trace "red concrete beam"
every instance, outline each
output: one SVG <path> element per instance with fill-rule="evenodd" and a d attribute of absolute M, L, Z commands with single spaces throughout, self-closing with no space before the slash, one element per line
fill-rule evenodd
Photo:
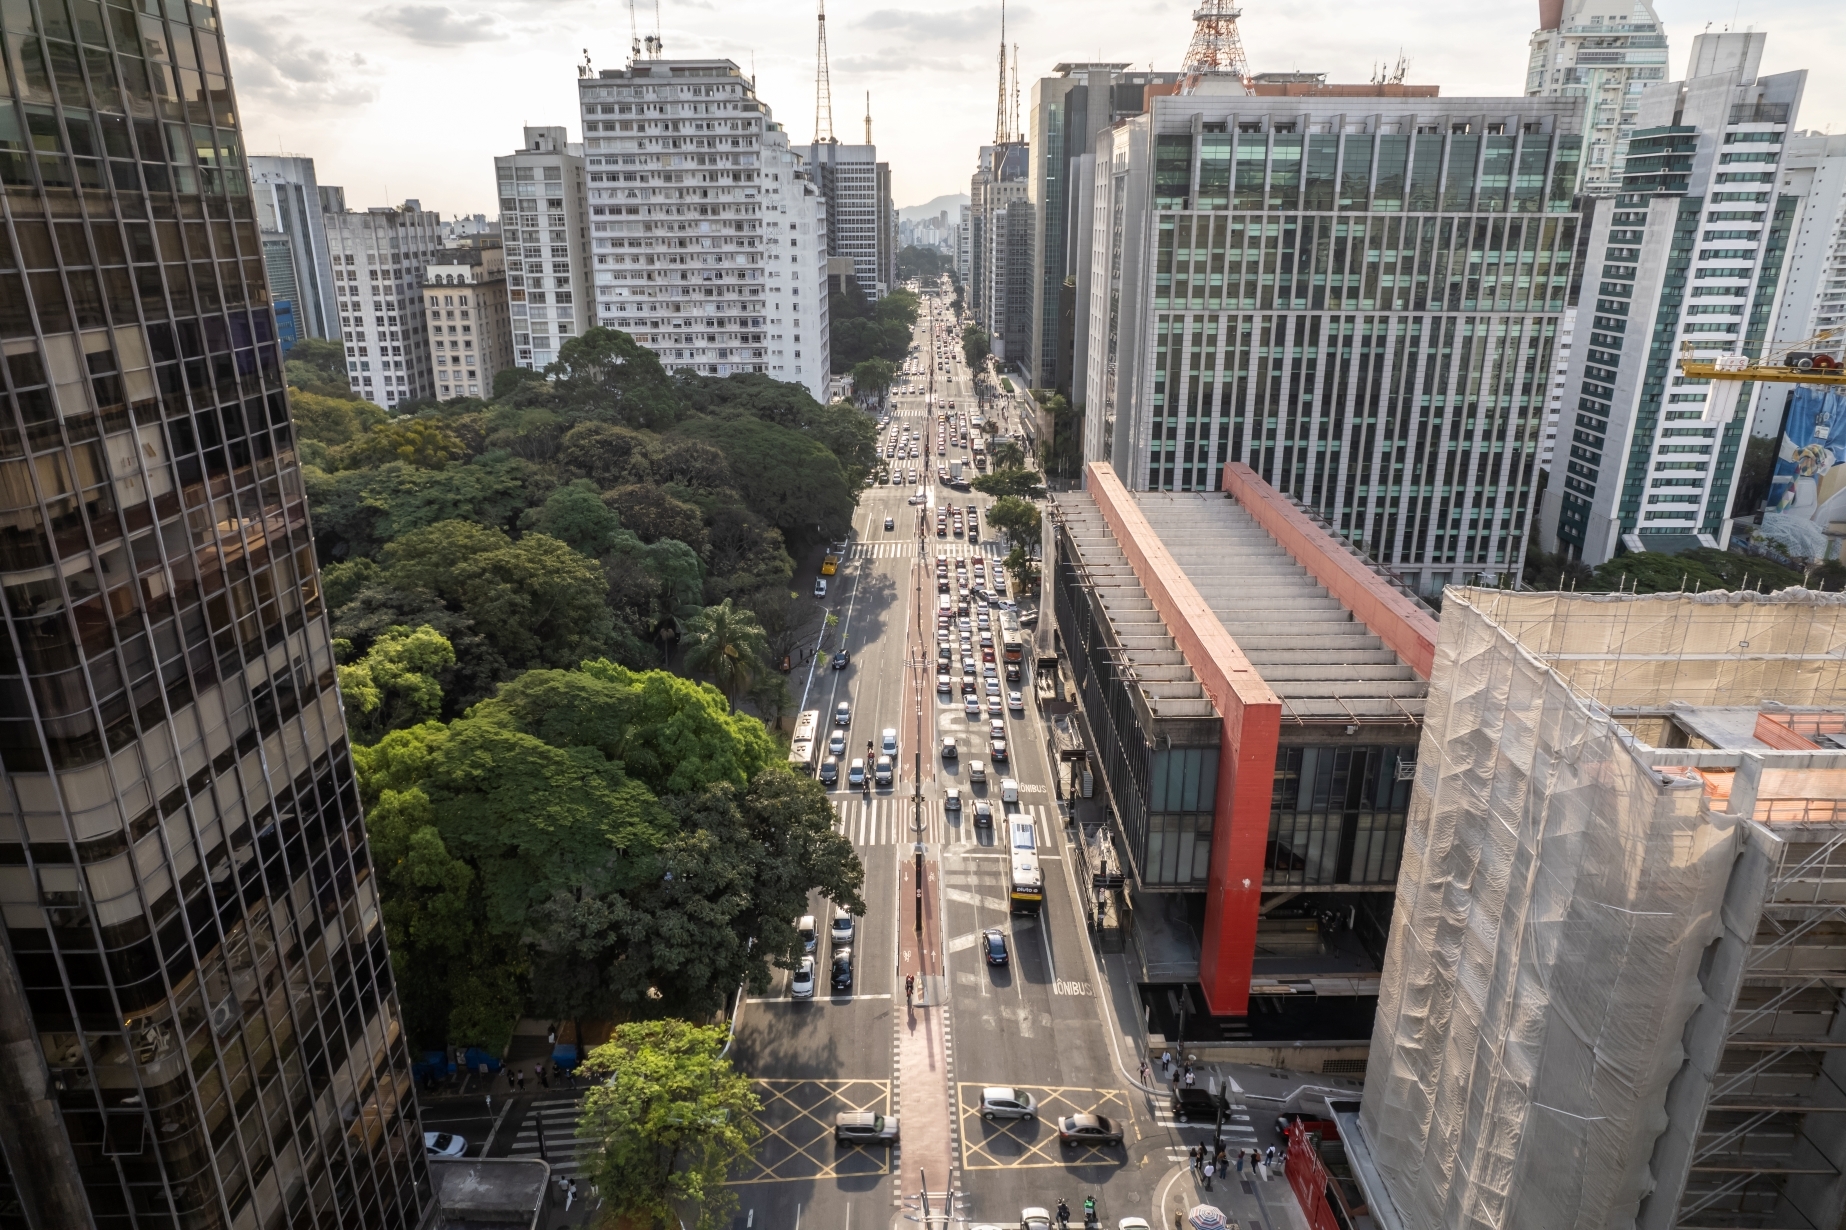
<path fill-rule="evenodd" d="M 1260 904 L 1282 704 L 1171 555 L 1110 466 L 1092 462 L 1086 467 L 1087 487 L 1164 624 L 1223 718 L 1204 934 L 1201 938 L 1200 978 L 1209 1009 L 1215 1015 L 1246 1015 Z"/>
<path fill-rule="evenodd" d="M 1244 463 L 1231 462 L 1224 467 L 1222 486 L 1289 554 L 1420 676 L 1431 677 L 1438 626 L 1436 619 L 1373 572 Z"/>

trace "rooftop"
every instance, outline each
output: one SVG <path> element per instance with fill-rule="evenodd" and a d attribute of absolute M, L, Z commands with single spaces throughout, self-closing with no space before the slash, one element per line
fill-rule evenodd
<path fill-rule="evenodd" d="M 1428 683 L 1334 596 L 1240 504 L 1226 494 L 1142 492 L 1135 496 L 1141 511 L 1203 599 L 1282 702 L 1284 719 L 1299 722 L 1418 722 L 1423 716 Z"/>
<path fill-rule="evenodd" d="M 1219 715 L 1198 678 L 1166 627 L 1091 495 L 1084 490 L 1059 495 L 1056 507 L 1078 555 L 1077 562 L 1107 615 L 1124 668 L 1138 684 L 1137 692 L 1152 716 L 1163 721 L 1208 720 L 1215 724 L 1207 738 L 1216 739 Z"/>
<path fill-rule="evenodd" d="M 430 1159 L 430 1172 L 436 1187 L 437 1202 L 433 1217 L 425 1222 L 425 1230 L 532 1230 L 539 1224 L 550 1175 L 550 1164 L 536 1158 L 478 1158 L 462 1160 Z"/>

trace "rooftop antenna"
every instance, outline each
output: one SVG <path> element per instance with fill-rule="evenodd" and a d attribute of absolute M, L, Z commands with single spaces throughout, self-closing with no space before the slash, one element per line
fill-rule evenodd
<path fill-rule="evenodd" d="M 1012 75 L 1012 107 L 1011 140 L 1017 142 L 1023 140 L 1020 109 L 1020 95 L 1018 71 L 1019 50 L 1015 42 L 1013 50 Z"/>
<path fill-rule="evenodd" d="M 661 34 L 660 13 L 660 5 L 659 0 L 655 0 L 655 29 L 652 37 L 651 58 L 657 59 L 662 58 L 664 51 L 664 41 Z"/>
<path fill-rule="evenodd" d="M 869 146 L 873 145 L 872 120 L 868 90 L 866 94 L 865 133 L 865 143 Z"/>
<path fill-rule="evenodd" d="M 583 50 L 584 58 L 583 63 L 580 67 L 579 72 L 580 77 L 586 78 L 594 76 L 594 72 L 592 64 L 589 50 L 585 47 Z"/>
<path fill-rule="evenodd" d="M 1195 27 L 1182 67 L 1189 89 L 1203 75 L 1231 76 L 1247 83 L 1249 76 L 1249 67 L 1242 45 L 1237 23 L 1242 14 L 1234 0 L 1202 0 L 1193 15 Z"/>
<path fill-rule="evenodd" d="M 1000 20 L 1000 38 L 998 60 L 998 80 L 995 122 L 995 136 L 994 141 L 996 145 L 1005 143 L 1007 139 L 1007 113 L 1006 106 L 1007 84 L 1007 62 L 1005 24 L 1005 0 L 1001 0 Z"/>
<path fill-rule="evenodd" d="M 631 64 L 642 60 L 642 43 L 638 32 L 638 28 L 635 5 L 635 0 L 629 0 L 629 5 L 631 24 Z"/>
<path fill-rule="evenodd" d="M 830 75 L 824 0 L 817 0 L 817 15 L 818 21 L 817 50 L 816 105 L 814 129 L 816 144 L 837 142 L 833 126 L 830 84 Z"/>

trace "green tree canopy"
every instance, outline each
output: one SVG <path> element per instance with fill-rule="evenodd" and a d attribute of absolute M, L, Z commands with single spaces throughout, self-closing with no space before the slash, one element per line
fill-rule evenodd
<path fill-rule="evenodd" d="M 895 378 L 897 368 L 894 363 L 881 357 L 875 357 L 855 364 L 851 371 L 855 397 L 863 404 L 869 405 L 880 401 L 889 390 Z"/>
<path fill-rule="evenodd" d="M 991 353 L 991 343 L 987 331 L 978 324 L 969 324 L 963 329 L 962 342 L 965 357 L 970 368 L 979 369 Z"/>
<path fill-rule="evenodd" d="M 677 388 L 654 352 L 638 344 L 630 334 L 606 327 L 593 327 L 560 347 L 558 360 L 547 368 L 558 400 L 579 416 L 635 427 L 660 428 L 672 422 L 682 411 Z"/>
<path fill-rule="evenodd" d="M 1025 455 L 1020 445 L 1012 440 L 995 442 L 991 450 L 991 458 L 995 469 L 1000 471 L 1024 469 Z"/>
<path fill-rule="evenodd" d="M 762 627 L 747 609 L 736 607 L 729 598 L 717 605 L 706 608 L 687 622 L 684 660 L 687 670 L 709 677 L 734 705 L 735 699 L 767 667 L 768 647 Z"/>
<path fill-rule="evenodd" d="M 319 547 L 323 563 L 361 555 L 378 556 L 385 543 L 443 520 L 460 519 L 486 526 L 511 528 L 530 502 L 528 464 L 500 453 L 433 471 L 399 462 L 330 475 L 313 469 L 304 470 L 304 481 L 313 508 Z"/>
<path fill-rule="evenodd" d="M 947 269 L 949 262 L 948 257 L 938 249 L 907 244 L 898 253 L 897 267 L 899 279 L 937 279 Z"/>
<path fill-rule="evenodd" d="M 717 1230 L 727 1224 L 737 1196 L 726 1184 L 732 1165 L 749 1155 L 761 1132 L 756 1117 L 762 1107 L 747 1078 L 722 1057 L 726 1031 L 718 1027 L 663 1020 L 618 1026 L 611 1041 L 591 1051 L 583 1067 L 591 1082 L 578 1120 L 577 1136 L 597 1143 L 586 1168 L 614 1217 L 640 1230 L 664 1230 L 688 1226 L 695 1230 Z"/>
<path fill-rule="evenodd" d="M 349 731 L 357 744 L 373 743 L 387 731 L 413 726 L 438 717 L 442 706 L 441 674 L 456 664 L 456 654 L 449 640 L 427 624 L 413 629 L 399 624 L 388 629 L 357 662 L 337 668 Z"/>
<path fill-rule="evenodd" d="M 562 541 L 581 554 L 595 559 L 635 540 L 633 534 L 625 534 L 621 518 L 605 502 L 592 483 L 582 480 L 556 489 L 541 507 L 527 511 L 521 522 L 523 528 L 545 534 Z"/>
<path fill-rule="evenodd" d="M 373 426 L 332 451 L 332 458 L 338 469 L 347 470 L 378 466 L 395 462 L 425 469 L 440 470 L 450 463 L 465 457 L 466 449 L 458 438 L 436 422 L 417 419 L 400 419 Z"/>
<path fill-rule="evenodd" d="M 1028 546 L 1038 545 L 1041 537 L 1041 511 L 1038 506 L 1017 496 L 1007 495 L 996 499 L 986 512 L 986 519 L 991 526 L 1005 534 L 1012 543 Z"/>
<path fill-rule="evenodd" d="M 676 426 L 676 434 L 713 445 L 727 457 L 736 481 L 736 489 L 746 507 L 783 532 L 785 540 L 799 546 L 843 536 L 850 527 L 858 491 L 850 486 L 838 459 L 827 447 L 802 432 L 736 414 L 726 417 L 695 417 Z"/>
<path fill-rule="evenodd" d="M 977 476 L 970 482 L 973 489 L 995 497 L 1010 496 L 1035 498 L 1044 495 L 1042 476 L 1036 471 L 1020 469 L 996 469 L 989 473 Z"/>

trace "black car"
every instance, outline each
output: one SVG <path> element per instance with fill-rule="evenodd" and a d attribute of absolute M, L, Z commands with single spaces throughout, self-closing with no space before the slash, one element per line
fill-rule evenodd
<path fill-rule="evenodd" d="M 1207 1089 L 1195 1086 L 1175 1085 L 1171 1098 L 1171 1111 L 1178 1122 L 1214 1122 L 1219 1110 L 1218 1101 Z"/>
<path fill-rule="evenodd" d="M 831 986 L 834 991 L 851 991 L 853 983 L 853 955 L 850 947 L 835 949 L 832 956 L 831 975 Z"/>
<path fill-rule="evenodd" d="M 832 656 L 831 663 L 832 669 L 837 670 L 845 669 L 850 663 L 850 655 L 848 651 L 842 650 L 837 652 Z"/>
<path fill-rule="evenodd" d="M 982 934 L 982 945 L 987 963 L 994 966 L 1003 966 L 1009 963 L 1009 955 L 1005 934 L 997 929 L 987 929 Z"/>

